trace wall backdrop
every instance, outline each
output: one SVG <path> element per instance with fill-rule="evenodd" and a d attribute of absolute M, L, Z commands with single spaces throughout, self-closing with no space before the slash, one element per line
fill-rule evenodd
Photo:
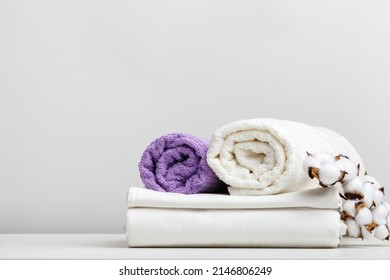
<path fill-rule="evenodd" d="M 6 0 L 0 2 L 0 233 L 123 233 L 126 208 L 125 198 L 129 185 L 141 185 L 137 165 L 144 148 L 156 137 L 169 132 L 186 132 L 207 138 L 220 126 L 234 120 L 258 117 L 270 117 L 295 120 L 328 127 L 347 137 L 361 154 L 369 172 L 388 188 L 388 200 L 390 196 L 389 158 L 390 154 L 390 3 L 386 1 L 310 1 L 205 0 L 183 1 L 72 0 L 48 1 Z"/>

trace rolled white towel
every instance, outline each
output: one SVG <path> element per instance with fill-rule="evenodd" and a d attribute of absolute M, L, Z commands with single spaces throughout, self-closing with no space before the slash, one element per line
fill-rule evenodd
<path fill-rule="evenodd" d="M 361 169 L 364 173 L 364 165 L 359 155 L 351 144 L 344 137 L 333 131 L 325 128 L 312 126 L 302 123 L 284 120 L 270 119 L 252 119 L 233 122 L 222 127 L 215 132 L 207 155 L 207 160 L 209 165 L 221 180 L 229 185 L 229 191 L 231 195 L 268 195 L 318 187 L 318 183 L 307 176 L 307 169 L 303 168 L 303 163 L 306 157 L 306 150 L 311 153 L 328 152 L 332 154 L 341 153 L 347 155 L 354 161 L 360 163 Z"/>

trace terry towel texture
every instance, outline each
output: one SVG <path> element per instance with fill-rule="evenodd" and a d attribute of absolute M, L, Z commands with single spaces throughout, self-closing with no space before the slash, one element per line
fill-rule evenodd
<path fill-rule="evenodd" d="M 194 136 L 186 134 L 175 133 L 162 136 L 154 141 L 147 147 L 142 156 L 139 166 L 139 170 L 141 178 L 146 187 L 157 191 L 190 194 L 206 192 L 219 192 L 227 188 L 217 177 L 208 165 L 206 159 L 206 154 L 209 143 Z"/>
<path fill-rule="evenodd" d="M 188 196 L 181 194 L 156 192 L 143 188 L 131 187 L 128 194 L 128 205 L 126 231 L 129 247 L 337 247 L 340 242 L 340 236 L 345 233 L 345 226 L 340 221 L 339 209 L 341 204 L 338 192 L 336 188 L 310 190 L 280 195 L 256 197 L 202 194 Z"/>
<path fill-rule="evenodd" d="M 310 179 L 303 167 L 303 162 L 306 156 L 306 151 L 313 153 L 327 152 L 336 154 L 341 153 L 347 155 L 354 161 L 361 164 L 361 168 L 364 169 L 363 163 L 359 155 L 351 144 L 342 136 L 331 130 L 325 128 L 312 126 L 302 123 L 284 120 L 268 119 L 252 119 L 233 122 L 222 127 L 214 133 L 210 147 L 207 154 L 207 160 L 209 165 L 223 182 L 229 185 L 229 192 L 233 195 L 268 195 L 318 187 L 318 182 Z"/>

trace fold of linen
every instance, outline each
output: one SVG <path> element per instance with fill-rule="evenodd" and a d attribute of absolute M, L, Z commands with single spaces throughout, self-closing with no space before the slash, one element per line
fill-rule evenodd
<path fill-rule="evenodd" d="M 269 196 L 235 196 L 219 194 L 202 194 L 184 195 L 176 193 L 162 193 L 144 188 L 136 187 L 130 187 L 127 197 L 127 202 L 128 208 L 161 208 L 196 209 L 255 209 L 294 208 L 301 207 L 321 209 L 340 209 L 341 205 L 341 201 L 338 189 L 334 187 L 330 188 L 319 188 L 306 190 L 298 192 L 286 193 Z"/>

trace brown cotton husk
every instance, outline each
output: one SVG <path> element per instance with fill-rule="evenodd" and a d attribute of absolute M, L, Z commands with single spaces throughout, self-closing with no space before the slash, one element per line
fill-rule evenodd
<path fill-rule="evenodd" d="M 384 187 L 382 187 L 378 190 L 381 191 L 384 195 Z"/>
<path fill-rule="evenodd" d="M 339 194 L 339 195 L 342 199 L 347 200 L 347 198 L 344 194 L 340 193 Z"/>
<path fill-rule="evenodd" d="M 355 203 L 355 207 L 357 212 L 361 209 L 365 207 L 367 207 L 365 203 L 360 201 Z"/>
<path fill-rule="evenodd" d="M 340 214 L 340 219 L 344 221 L 345 221 L 349 218 L 353 218 L 352 219 L 354 218 L 345 211 L 342 211 Z"/>
<path fill-rule="evenodd" d="M 319 185 L 324 188 L 330 187 L 329 186 L 324 184 L 320 181 L 319 180 Z"/>
<path fill-rule="evenodd" d="M 369 225 L 365 225 L 366 228 L 371 234 L 372 232 L 375 228 L 377 225 L 375 222 L 373 222 Z"/>
<path fill-rule="evenodd" d="M 344 194 L 347 199 L 352 200 L 360 200 L 364 198 L 364 194 L 360 193 L 354 193 L 348 192 Z"/>
<path fill-rule="evenodd" d="M 319 179 L 319 168 L 315 167 L 309 167 L 308 172 L 308 174 L 311 179 L 315 178 Z"/>
<path fill-rule="evenodd" d="M 337 154 L 339 155 L 335 156 L 335 161 L 337 161 L 341 159 L 342 157 L 348 159 L 348 160 L 351 159 L 347 156 L 342 154 Z"/>
<path fill-rule="evenodd" d="M 336 183 L 340 182 L 341 182 L 345 179 L 344 178 L 348 173 L 345 171 L 340 171 L 340 175 L 339 177 L 332 185 L 333 187 Z"/>

